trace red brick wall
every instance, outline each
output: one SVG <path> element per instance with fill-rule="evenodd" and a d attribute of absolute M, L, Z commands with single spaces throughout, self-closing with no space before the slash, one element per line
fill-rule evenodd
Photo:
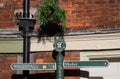
<path fill-rule="evenodd" d="M 98 29 L 111 28 L 120 27 L 120 0 L 60 0 L 60 6 L 64 8 L 67 12 L 67 27 L 73 29 Z"/>
<path fill-rule="evenodd" d="M 120 0 L 59 0 L 60 2 L 60 6 L 66 10 L 67 12 L 67 28 L 70 29 L 94 29 L 109 28 L 113 28 L 120 27 Z M 22 1 L 24 0 L 4 0 L 0 1 L 0 28 L 19 28 L 16 25 L 15 11 L 19 9 L 22 9 Z M 33 8 L 37 8 L 41 2 L 42 0 L 30 0 L 30 7 Z M 37 19 L 37 15 L 35 15 L 36 17 Z"/>
<path fill-rule="evenodd" d="M 17 22 L 16 24 L 16 19 L 15 12 L 17 11 L 21 11 L 21 10 L 23 6 L 23 0 L 1 0 L 0 3 L 0 28 L 5 28 L 3 29 L 10 28 L 18 28 L 17 24 L 16 26 Z M 30 4 L 31 8 L 36 7 L 37 7 L 37 6 L 40 1 L 38 0 L 39 1 L 35 0 L 30 0 Z"/>
<path fill-rule="evenodd" d="M 22 75 L 16 75 L 16 70 L 11 70 L 10 65 L 14 63 L 17 63 L 17 55 L 20 55 L 18 54 L 0 54 L 0 79 L 19 79 L 19 78 L 21 79 Z M 33 62 L 38 63 L 55 63 L 55 61 L 53 57 L 53 53 L 51 52 L 38 52 L 34 54 L 37 54 L 33 56 L 36 56 L 32 58 L 35 58 L 35 61 Z M 30 75 L 30 79 L 41 79 L 39 78 L 44 79 L 49 79 L 47 78 L 51 79 L 55 79 L 55 71 L 46 71 L 48 70 L 42 71 L 39 70 L 35 71 L 31 71 L 31 73 L 35 72 L 34 73 L 33 75 Z M 78 79 L 80 78 L 80 74 L 77 73 L 81 71 L 78 69 L 72 69 L 74 70 L 69 69 L 65 69 L 65 79 Z M 80 60 L 80 55 L 79 51 L 75 52 L 65 52 L 64 59 L 65 60 Z M 74 74 L 72 77 L 71 74 Z M 77 74 L 79 75 L 76 75 Z"/>
<path fill-rule="evenodd" d="M 39 52 L 38 54 L 37 52 L 36 59 L 37 63 L 55 63 L 54 56 L 56 53 L 48 52 Z M 64 78 L 65 76 L 65 79 L 80 79 L 80 70 L 78 69 L 71 69 L 73 70 L 69 69 L 65 69 L 64 74 L 65 74 Z M 78 60 L 79 62 L 80 58 L 80 52 L 78 51 L 74 51 L 76 52 L 65 52 L 64 56 L 64 60 Z M 47 78 L 51 79 L 55 79 L 55 71 L 49 71 L 45 70 L 47 71 L 37 71 L 35 72 L 40 73 L 44 74 L 44 75 L 49 73 L 49 75 L 47 76 L 43 76 L 43 79 L 46 78 L 44 79 L 49 79 Z M 53 76 L 48 76 L 51 74 Z M 40 61 L 37 61 L 38 60 Z"/>
<path fill-rule="evenodd" d="M 38 52 L 36 56 L 36 59 L 42 59 L 44 60 L 40 62 L 49 63 L 55 62 L 54 57 L 52 52 Z M 76 52 L 65 52 L 64 56 L 64 60 L 80 60 L 80 52 L 78 51 Z M 54 52 L 54 54 L 55 54 L 55 53 Z"/>
<path fill-rule="evenodd" d="M 60 6 L 66 10 L 67 12 L 67 28 L 76 29 L 94 29 L 109 28 L 120 27 L 120 0 L 60 0 Z M 22 9 L 22 1 L 24 0 L 1 0 L 0 3 L 0 28 L 5 28 L 3 29 L 10 28 L 18 28 L 16 25 L 15 11 L 21 9 Z M 16 55 L 12 55 L 3 54 L 5 55 L 0 54 L 0 79 L 10 79 L 12 74 L 16 73 L 16 71 L 12 71 L 9 66 L 10 66 L 11 63 L 15 63 L 16 61 Z M 40 62 L 55 62 L 51 56 L 51 53 L 45 52 L 47 53 L 38 53 L 36 59 L 42 59 L 44 60 Z M 69 52 L 65 54 L 65 60 L 79 60 L 79 54 L 78 52 L 76 53 Z M 30 6 L 31 4 L 31 8 L 35 8 L 39 6 L 40 1 L 43 1 L 41 0 L 29 0 L 31 1 Z M 73 77 L 66 76 L 65 79 L 76 79 L 79 77 L 77 76 L 78 77 L 71 76 Z M 38 73 L 40 72 L 39 70 Z M 46 72 L 48 72 L 47 70 Z"/>
<path fill-rule="evenodd" d="M 15 14 L 14 16 L 14 10 L 22 4 L 18 4 L 23 0 L 19 1 L 16 1 L 19 3 L 15 3 L 17 2 L 14 0 L 1 0 L 0 3 L 0 28 L 8 28 L 15 27 L 16 26 L 15 21 L 15 16 L 14 18 Z"/>
<path fill-rule="evenodd" d="M 11 79 L 12 75 L 16 73 L 16 71 L 11 70 L 10 66 L 12 63 L 16 63 L 16 59 L 17 61 L 16 57 L 17 59 L 16 55 L 11 55 L 13 54 L 9 55 L 11 54 L 0 54 L 0 79 Z"/>

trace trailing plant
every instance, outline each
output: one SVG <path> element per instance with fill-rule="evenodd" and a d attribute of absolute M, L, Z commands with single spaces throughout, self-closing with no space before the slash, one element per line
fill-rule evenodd
<path fill-rule="evenodd" d="M 39 10 L 39 16 L 38 20 L 40 25 L 40 29 L 45 28 L 43 29 L 44 31 L 47 30 L 46 31 L 50 29 L 55 29 L 56 26 L 56 28 L 60 27 L 60 30 L 61 28 L 64 32 L 65 31 L 66 25 L 66 14 L 65 10 L 59 7 L 58 2 L 59 1 L 55 2 L 54 0 L 44 0 L 43 4 L 39 7 L 38 12 Z M 47 29 L 45 29 L 46 27 Z"/>

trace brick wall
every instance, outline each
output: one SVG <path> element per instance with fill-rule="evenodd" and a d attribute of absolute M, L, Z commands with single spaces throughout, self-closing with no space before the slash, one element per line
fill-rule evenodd
<path fill-rule="evenodd" d="M 64 8 L 67 12 L 68 16 L 67 14 L 67 27 L 73 29 L 84 29 L 82 30 L 89 29 L 98 29 L 111 28 L 115 28 L 120 27 L 120 0 L 60 0 L 60 6 Z"/>
<path fill-rule="evenodd" d="M 70 29 L 74 30 L 75 29 L 84 29 L 82 30 L 89 29 L 94 29 L 111 28 L 119 28 L 120 26 L 120 0 L 60 0 L 60 7 L 64 8 L 67 12 L 67 28 Z M 10 28 L 18 28 L 16 24 L 15 12 L 17 11 L 21 11 L 22 7 L 22 1 L 24 0 L 0 0 L 0 28 L 5 28 L 3 29 Z M 9 66 L 10 66 L 11 63 L 15 63 L 17 58 L 17 56 L 16 55 L 12 55 L 4 54 L 5 55 L 0 54 L 0 79 L 10 79 L 12 75 L 12 74 L 16 73 L 16 71 L 12 71 Z M 55 61 L 52 57 L 51 58 L 52 54 L 47 52 L 45 53 L 38 53 L 38 55 L 36 57 L 36 62 L 55 62 Z M 79 54 L 78 52 L 72 53 L 73 52 L 69 52 L 65 54 L 65 60 L 79 60 Z M 29 0 L 32 2 L 30 3 L 32 11 L 35 15 L 37 19 L 38 14 L 34 11 L 36 11 L 36 7 L 40 6 L 39 5 L 38 3 L 41 3 L 42 0 Z M 75 79 L 79 78 L 79 76 L 73 77 L 75 76 L 69 77 L 71 76 L 65 76 L 65 79 Z M 39 70 L 37 73 L 41 73 Z M 45 72 L 49 73 L 48 71 Z M 73 73 L 75 73 L 74 71 Z"/>
<path fill-rule="evenodd" d="M 16 26 L 17 22 L 16 24 L 16 18 L 15 13 L 19 11 L 22 11 L 23 4 L 23 0 L 0 0 L 0 28 L 8 29 L 9 28 L 18 28 L 17 24 Z M 40 2 L 40 0 L 36 1 L 38 0 L 30 0 L 30 4 L 31 8 L 36 8 L 37 7 L 39 2 Z"/>
<path fill-rule="evenodd" d="M 51 53 L 53 52 L 40 52 L 36 54 L 36 59 L 37 63 L 55 63 L 55 58 L 54 60 L 56 53 L 57 52 Z M 80 79 L 80 70 L 78 69 L 71 69 L 73 70 L 69 69 L 65 69 L 64 73 L 65 75 L 65 79 Z M 75 52 L 77 51 L 73 52 L 66 52 L 62 55 L 64 55 L 64 60 L 78 60 L 79 62 L 80 58 L 80 52 L 79 51 Z M 47 79 L 47 78 L 51 79 L 55 79 L 55 71 L 49 71 L 45 70 L 47 71 L 36 71 L 36 73 L 38 73 L 40 75 L 39 73 L 42 73 L 42 75 L 48 75 L 46 76 L 42 76 L 42 79 L 45 79 L 43 78 Z"/>
<path fill-rule="evenodd" d="M 10 66 L 12 63 L 16 63 L 16 59 L 17 61 L 16 57 L 17 59 L 16 55 L 11 55 L 13 54 L 9 55 L 11 54 L 0 54 L 0 79 L 11 79 L 12 75 L 17 73 L 16 72 L 16 71 L 11 70 Z"/>
<path fill-rule="evenodd" d="M 22 74 L 18 75 L 15 73 L 17 73 L 16 70 L 11 70 L 10 65 L 14 63 L 17 63 L 17 59 L 19 58 L 17 58 L 19 54 L 0 54 L 0 79 L 20 79 L 22 78 Z M 36 52 L 38 53 L 34 53 L 36 54 L 32 56 L 35 56 L 31 58 L 35 58 L 34 61 L 35 59 L 34 63 L 55 63 L 55 59 L 54 58 L 56 53 L 48 52 Z M 39 70 L 35 71 L 30 71 L 31 75 L 30 74 L 30 79 L 41 79 L 39 78 L 44 79 L 49 79 L 47 78 L 51 79 L 55 79 L 55 71 L 47 71 L 49 70 L 42 71 Z M 73 70 L 69 69 L 65 69 L 65 79 L 79 79 L 80 75 L 80 70 L 78 69 L 71 69 Z M 80 55 L 79 51 L 75 52 L 77 51 L 73 52 L 65 52 L 64 56 L 64 60 L 80 60 Z M 22 61 L 23 60 L 18 60 L 18 61 Z M 72 77 L 71 75 L 72 73 Z M 20 55 L 21 57 L 21 54 Z"/>
<path fill-rule="evenodd" d="M 48 52 L 39 52 L 41 53 L 38 52 L 36 56 L 36 60 L 37 59 L 43 59 L 43 61 L 41 60 L 40 62 L 48 63 L 47 62 L 49 63 L 54 62 L 55 62 L 55 57 L 56 53 Z M 80 60 L 80 52 L 79 51 L 77 52 L 65 52 L 64 55 L 64 60 Z"/>
<path fill-rule="evenodd" d="M 21 2 L 19 0 L 17 4 L 15 0 L 1 0 L 0 3 L 0 28 L 8 28 L 15 27 L 16 26 L 15 21 L 15 16 L 14 18 L 15 14 L 14 16 L 14 10 L 22 4 L 18 4 Z M 13 7 L 13 5 L 14 5 L 14 6 Z M 16 7 L 16 5 L 17 5 L 17 6 Z"/>
<path fill-rule="evenodd" d="M 75 29 L 79 30 L 79 29 L 83 30 L 88 29 L 96 29 L 113 28 L 119 28 L 120 26 L 120 0 L 59 0 L 60 4 L 60 6 L 66 10 L 67 12 L 67 28 L 72 30 Z M 1 0 L 0 3 L 0 28 L 19 28 L 16 26 L 16 22 L 15 13 L 16 11 L 20 11 L 22 8 L 22 1 L 24 0 Z M 31 12 L 35 14 L 35 15 L 37 19 L 38 14 L 36 12 L 38 11 L 36 11 L 42 0 L 30 0 L 30 6 L 32 10 Z"/>

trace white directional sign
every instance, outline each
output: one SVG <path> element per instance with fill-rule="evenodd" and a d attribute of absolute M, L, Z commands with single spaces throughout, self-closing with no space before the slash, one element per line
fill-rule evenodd
<path fill-rule="evenodd" d="M 46 63 L 38 64 L 34 63 L 36 64 L 32 63 L 24 63 L 20 64 L 14 63 L 16 64 L 11 64 L 11 69 L 14 70 L 56 70 L 56 64 L 54 63 Z"/>

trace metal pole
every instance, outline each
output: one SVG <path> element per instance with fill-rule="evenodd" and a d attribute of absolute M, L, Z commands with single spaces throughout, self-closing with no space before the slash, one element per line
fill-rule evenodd
<path fill-rule="evenodd" d="M 63 64 L 63 58 L 64 58 L 61 52 L 58 52 L 58 55 L 56 57 L 56 66 L 57 70 L 56 71 L 56 79 L 64 79 L 64 75 Z"/>
<path fill-rule="evenodd" d="M 24 34 L 23 39 L 23 63 L 29 63 L 29 58 L 30 60 L 29 56 L 30 58 L 30 39 L 28 31 L 27 33 L 28 29 L 24 29 L 26 30 L 22 33 Z M 24 79 L 28 79 L 29 74 L 29 70 L 23 70 L 23 73 Z"/>
<path fill-rule="evenodd" d="M 30 9 L 30 1 L 28 0 L 24 0 L 23 5 L 23 18 L 29 18 L 30 13 L 29 9 L 30 11 L 29 7 Z"/>
<path fill-rule="evenodd" d="M 54 50 L 57 52 L 58 52 L 56 56 L 56 79 L 64 79 L 64 74 L 63 63 L 64 57 L 62 53 L 66 47 L 66 44 L 64 40 L 59 38 L 60 39 L 55 40 L 54 44 L 53 45 Z"/>
<path fill-rule="evenodd" d="M 24 26 L 23 29 L 23 63 L 29 63 L 29 58 L 30 60 L 29 56 L 30 58 L 30 41 L 29 30 L 29 26 Z M 29 18 L 29 2 L 31 1 L 27 0 L 24 0 L 23 5 L 23 18 Z M 28 79 L 29 74 L 29 70 L 23 70 L 23 75 L 24 79 Z"/>

